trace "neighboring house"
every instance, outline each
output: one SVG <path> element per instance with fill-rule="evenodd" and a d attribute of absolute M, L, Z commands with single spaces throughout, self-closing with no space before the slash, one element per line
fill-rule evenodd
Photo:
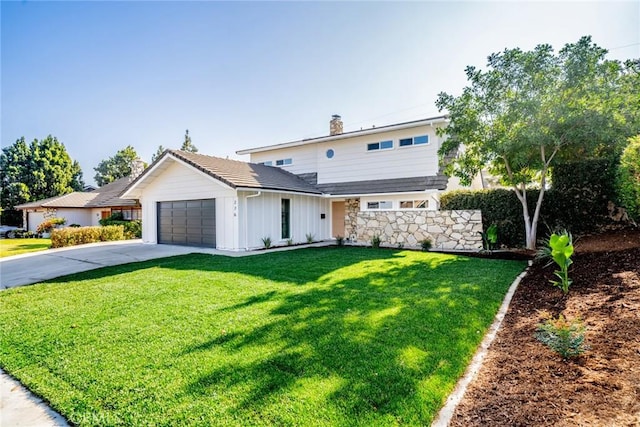
<path fill-rule="evenodd" d="M 345 133 L 340 116 L 332 116 L 329 136 L 237 151 L 251 156 L 249 163 L 174 150 L 168 150 L 128 186 L 120 197 L 140 200 L 142 208 L 144 242 L 211 246 L 231 250 L 246 250 L 263 247 L 262 238 L 270 238 L 274 244 L 303 243 L 309 234 L 317 241 L 340 236 L 357 241 L 367 241 L 374 235 L 384 235 L 384 243 L 416 245 L 424 238 L 433 239 L 434 245 L 461 248 L 479 247 L 481 241 L 477 231 L 482 229 L 479 213 L 470 212 L 463 218 L 456 213 L 438 213 L 439 195 L 451 187 L 439 164 L 437 152 L 443 139 L 436 135 L 436 129 L 448 122 L 445 116 Z"/>
<path fill-rule="evenodd" d="M 141 209 L 137 201 L 128 199 L 121 199 L 119 195 L 133 179 L 125 177 L 92 191 L 76 192 L 19 205 L 14 208 L 23 211 L 23 228 L 34 232 L 40 223 L 49 218 L 56 217 L 66 218 L 66 225 L 76 224 L 83 226 L 99 225 L 99 220 L 107 217 L 116 212 L 122 212 L 125 219 L 141 219 Z"/>

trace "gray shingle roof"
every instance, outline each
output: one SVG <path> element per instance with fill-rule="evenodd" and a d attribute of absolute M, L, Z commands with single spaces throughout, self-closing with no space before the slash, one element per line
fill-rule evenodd
<path fill-rule="evenodd" d="M 432 176 L 390 179 L 373 180 L 350 182 L 344 182 L 321 184 L 315 186 L 325 194 L 338 195 L 346 195 L 367 194 L 390 193 L 413 192 L 429 190 L 429 189 L 442 190 L 446 189 L 447 183 L 447 177 L 443 175 Z"/>
<path fill-rule="evenodd" d="M 53 197 L 23 204 L 16 206 L 16 209 L 45 208 L 83 208 L 106 207 L 113 207 L 136 206 L 137 204 L 135 200 L 122 199 L 118 197 L 130 181 L 130 177 L 125 177 L 90 192 L 75 192 L 60 196 Z"/>
<path fill-rule="evenodd" d="M 298 192 L 314 194 L 322 194 L 317 188 L 296 175 L 277 167 L 263 165 L 221 158 L 176 150 L 167 150 L 163 156 L 170 154 L 233 188 L 249 188 Z"/>

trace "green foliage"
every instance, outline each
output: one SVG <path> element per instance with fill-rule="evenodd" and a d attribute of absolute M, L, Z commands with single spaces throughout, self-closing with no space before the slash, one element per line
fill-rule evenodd
<path fill-rule="evenodd" d="M 185 133 L 185 137 L 181 147 L 180 150 L 195 153 L 199 152 L 196 146 L 192 144 L 191 137 L 190 138 L 188 128 Z"/>
<path fill-rule="evenodd" d="M 267 236 L 268 237 L 263 237 L 261 240 L 263 244 L 263 248 L 268 249 L 272 246 L 272 242 L 271 238 Z"/>
<path fill-rule="evenodd" d="M 287 426 L 428 426 L 463 373 L 491 323 L 512 281 L 526 265 L 522 262 L 479 259 L 423 252 L 328 247 L 265 253 L 248 258 L 194 254 L 102 268 L 30 286 L 0 291 L 0 364 L 4 371 L 27 384 L 74 425 Z"/>
<path fill-rule="evenodd" d="M 339 235 L 336 238 L 336 242 L 337 246 L 341 247 L 344 246 L 344 237 Z"/>
<path fill-rule="evenodd" d="M 429 251 L 432 247 L 432 241 L 429 239 L 423 239 L 420 243 L 423 251 Z"/>
<path fill-rule="evenodd" d="M 1 205 L 3 211 L 2 216 L 5 223 L 17 224 L 21 219 L 21 215 L 13 210 L 16 205 L 66 194 L 76 191 L 81 191 L 84 186 L 82 179 L 82 173 L 79 163 L 71 159 L 63 143 L 59 142 L 56 138 L 50 135 L 41 141 L 35 139 L 28 145 L 23 137 L 17 140 L 14 144 L 2 149 L 0 161 Z"/>
<path fill-rule="evenodd" d="M 134 162 L 139 161 L 139 157 L 135 149 L 129 145 L 123 149 L 119 150 L 114 156 L 100 162 L 94 169 L 96 172 L 94 179 L 99 186 L 103 186 L 124 177 L 131 175 Z M 144 164 L 144 168 L 148 165 Z"/>
<path fill-rule="evenodd" d="M 572 263 L 571 257 L 573 254 L 574 250 L 571 233 L 570 235 L 566 230 L 560 234 L 552 234 L 549 239 L 549 246 L 551 250 L 550 255 L 554 262 L 560 267 L 560 271 L 555 271 L 554 274 L 560 279 L 559 281 L 551 280 L 551 283 L 562 290 L 565 295 L 568 293 L 572 281 L 568 276 L 568 270 Z"/>
<path fill-rule="evenodd" d="M 160 144 L 157 150 L 152 156 L 151 160 L 152 164 L 156 160 L 163 154 L 166 149 L 161 145 Z"/>
<path fill-rule="evenodd" d="M 626 209 L 631 218 L 640 222 L 640 135 L 636 136 L 628 139 L 628 143 L 621 156 L 616 178 L 620 204 Z"/>
<path fill-rule="evenodd" d="M 381 241 L 381 237 L 377 234 L 372 237 L 371 242 L 372 247 L 377 249 L 378 248 L 380 247 Z"/>
<path fill-rule="evenodd" d="M 122 226 L 124 231 L 124 235 L 126 239 L 132 239 L 141 238 L 142 234 L 142 229 L 141 220 L 124 220 L 123 214 L 120 212 L 115 212 L 107 218 L 101 219 L 99 222 L 101 226 L 106 226 L 113 225 Z"/>
<path fill-rule="evenodd" d="M 314 240 L 315 236 L 311 233 L 307 233 L 306 236 L 306 240 L 309 244 L 314 242 Z"/>
<path fill-rule="evenodd" d="M 577 357 L 584 353 L 588 348 L 585 342 L 585 327 L 579 319 L 575 319 L 570 321 L 560 314 L 557 319 L 549 318 L 543 323 L 538 324 L 535 336 L 539 341 L 546 345 L 561 356 L 565 360 L 571 358 Z"/>
<path fill-rule="evenodd" d="M 494 222 L 485 232 L 480 232 L 483 242 L 483 249 L 491 251 L 491 250 L 495 249 L 498 239 L 498 233 L 497 226 Z"/>
<path fill-rule="evenodd" d="M 534 50 L 508 49 L 489 56 L 486 72 L 469 65 L 465 70 L 470 83 L 458 98 L 441 92 L 436 103 L 440 110 L 447 110 L 450 118 L 448 126 L 437 131 L 450 137 L 442 143 L 439 153 L 442 159 L 452 151 L 459 155 L 446 166 L 446 172 L 459 177 L 466 186 L 482 169 L 487 168 L 505 184 L 513 188 L 521 204 L 527 247 L 533 249 L 535 245 L 538 221 L 549 169 L 558 160 L 573 160 L 596 156 L 614 157 L 620 150 L 621 142 L 635 129 L 639 129 L 637 93 L 630 88 L 637 81 L 638 67 L 625 67 L 619 62 L 605 59 L 606 51 L 593 43 L 590 37 L 584 37 L 574 44 L 566 44 L 556 55 L 550 45 L 537 45 Z M 541 190 L 531 216 L 526 189 L 532 182 Z M 625 85 L 629 86 L 628 92 L 618 90 Z"/>
<path fill-rule="evenodd" d="M 286 245 L 288 246 L 292 246 L 294 242 L 293 243 L 293 239 L 290 238 L 286 240 Z"/>
<path fill-rule="evenodd" d="M 108 225 L 110 226 L 74 227 L 70 227 L 59 229 L 54 229 L 51 234 L 51 248 L 57 248 L 104 241 L 115 241 L 124 239 L 124 228 L 120 225 Z"/>

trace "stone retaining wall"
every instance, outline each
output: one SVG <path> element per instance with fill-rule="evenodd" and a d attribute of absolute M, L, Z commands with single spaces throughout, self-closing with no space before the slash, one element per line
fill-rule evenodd
<path fill-rule="evenodd" d="M 369 243 L 375 235 L 380 236 L 382 245 L 395 246 L 419 247 L 422 240 L 431 239 L 433 249 L 454 249 L 473 250 L 482 249 L 482 239 L 480 234 L 483 230 L 481 212 L 477 210 L 433 211 L 357 211 L 347 204 L 345 220 L 345 227 L 350 233 L 347 237 L 355 238 L 356 242 Z M 356 216 L 354 223 L 352 216 Z"/>

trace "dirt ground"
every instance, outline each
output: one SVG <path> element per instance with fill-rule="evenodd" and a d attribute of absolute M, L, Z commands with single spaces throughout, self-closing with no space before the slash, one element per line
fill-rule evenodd
<path fill-rule="evenodd" d="M 640 229 L 609 231 L 600 235 L 586 236 L 576 240 L 576 252 L 570 273 L 573 283 L 567 297 L 549 283 L 555 267 L 536 263 L 519 285 L 503 323 L 478 375 L 469 387 L 450 424 L 456 426 L 640 426 Z M 543 312 L 556 316 L 562 314 L 569 319 L 581 318 L 587 328 L 585 336 L 590 349 L 577 359 L 566 361 L 534 338 L 537 324 L 543 321 Z"/>

